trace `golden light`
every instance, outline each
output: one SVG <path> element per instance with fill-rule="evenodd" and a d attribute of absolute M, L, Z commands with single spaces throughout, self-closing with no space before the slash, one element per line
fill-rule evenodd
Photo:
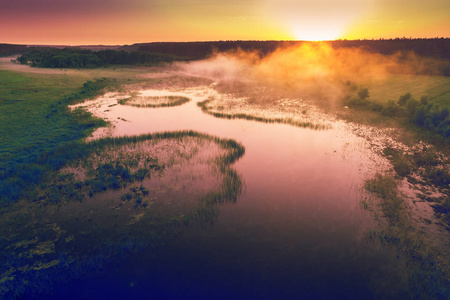
<path fill-rule="evenodd" d="M 286 32 L 289 32 L 293 39 L 299 40 L 314 41 L 335 40 L 343 37 L 349 27 L 357 20 L 363 17 L 370 9 L 375 0 L 344 0 L 340 1 L 328 0 L 317 0 L 313 1 L 301 0 L 267 0 L 263 9 L 268 17 L 272 19 L 272 23 L 284 26 Z"/>
<path fill-rule="evenodd" d="M 292 29 L 292 33 L 293 37 L 297 40 L 308 41 L 320 41 L 335 40 L 341 37 L 342 31 L 340 28 L 333 27 L 323 28 L 310 28 L 303 26 L 294 25 Z"/>

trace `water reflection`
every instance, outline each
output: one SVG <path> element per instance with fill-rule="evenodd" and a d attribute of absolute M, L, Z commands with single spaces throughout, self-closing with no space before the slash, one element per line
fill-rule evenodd
<path fill-rule="evenodd" d="M 365 139 L 353 135 L 343 123 L 334 122 L 331 130 L 318 131 L 281 124 L 269 124 L 245 120 L 219 119 L 201 112 L 196 104 L 218 93 L 207 87 L 177 91 L 169 90 L 154 92 L 163 96 L 178 95 L 194 100 L 179 107 L 151 109 L 117 105 L 117 99 L 111 95 L 92 103 L 93 111 L 114 123 L 108 131 L 96 131 L 95 137 L 107 135 L 116 136 L 175 130 L 193 130 L 236 140 L 244 145 L 247 153 L 232 166 L 246 181 L 246 190 L 236 203 L 222 205 L 220 215 L 214 224 L 201 230 L 191 228 L 179 238 L 156 251 L 128 258 L 123 264 L 107 268 L 101 275 L 65 286 L 58 291 L 58 295 L 75 295 L 93 299 L 107 296 L 113 298 L 154 296 L 161 299 L 166 298 L 270 298 L 374 298 L 395 295 L 402 286 L 402 272 L 390 251 L 364 242 L 364 233 L 375 226 L 367 212 L 360 209 L 360 199 L 364 196 L 360 188 L 364 179 L 386 166 L 385 162 L 372 152 Z"/>

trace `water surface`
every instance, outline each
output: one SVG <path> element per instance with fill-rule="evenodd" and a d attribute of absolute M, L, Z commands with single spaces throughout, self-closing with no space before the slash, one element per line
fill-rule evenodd
<path fill-rule="evenodd" d="M 104 298 L 119 299 L 135 297 L 160 299 L 181 298 L 214 299 L 245 298 L 344 298 L 349 299 L 374 298 L 387 295 L 402 283 L 401 269 L 391 252 L 365 240 L 366 233 L 376 225 L 367 211 L 361 209 L 360 201 L 365 195 L 361 188 L 364 180 L 386 166 L 384 161 L 370 150 L 370 146 L 364 138 L 355 136 L 344 123 L 335 122 L 332 129 L 319 131 L 282 124 L 269 124 L 252 121 L 220 119 L 203 113 L 196 104 L 217 92 L 207 87 L 183 90 L 146 92 L 153 95 L 187 96 L 193 100 L 178 107 L 152 109 L 117 105 L 116 97 L 108 97 L 96 101 L 91 107 L 96 113 L 114 122 L 114 128 L 96 132 L 95 137 L 107 135 L 118 136 L 178 130 L 193 130 L 221 137 L 234 139 L 243 144 L 246 150 L 245 155 L 233 165 L 245 183 L 245 191 L 235 203 L 221 205 L 218 221 L 205 228 L 190 228 L 180 237 L 154 251 L 145 251 L 137 256 L 131 256 L 119 264 L 110 264 L 104 271 L 70 283 L 57 289 L 53 298 L 70 297 L 92 299 Z"/>

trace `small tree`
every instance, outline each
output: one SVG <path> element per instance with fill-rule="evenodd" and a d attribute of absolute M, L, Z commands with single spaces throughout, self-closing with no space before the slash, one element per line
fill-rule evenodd
<path fill-rule="evenodd" d="M 402 106 L 406 105 L 407 101 L 411 99 L 411 95 L 410 93 L 406 93 L 406 94 L 400 96 L 398 102 L 399 105 Z"/>
<path fill-rule="evenodd" d="M 421 95 L 420 102 L 424 105 L 428 105 L 428 96 L 424 95 L 422 97 Z"/>
<path fill-rule="evenodd" d="M 362 88 L 358 91 L 358 95 L 361 100 L 364 100 L 369 97 L 369 93 L 368 88 Z"/>

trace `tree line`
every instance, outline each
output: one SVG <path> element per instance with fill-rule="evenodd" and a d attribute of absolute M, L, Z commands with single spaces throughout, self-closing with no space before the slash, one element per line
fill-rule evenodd
<path fill-rule="evenodd" d="M 93 68 L 111 65 L 155 65 L 161 63 L 182 60 L 186 59 L 169 54 L 153 53 L 138 51 L 134 51 L 128 52 L 123 50 L 119 51 L 113 50 L 108 50 L 94 51 L 86 49 L 74 48 L 67 48 L 61 49 L 46 47 L 33 47 L 26 50 L 22 55 L 17 58 L 17 62 L 21 64 L 27 64 L 33 67 L 54 68 Z"/>
<path fill-rule="evenodd" d="M 8 44 L 0 43 L 0 57 L 5 57 L 10 56 L 16 54 L 23 53 L 25 50 L 26 52 L 27 47 L 26 45 L 22 45 Z"/>
<path fill-rule="evenodd" d="M 124 49 L 132 49 L 147 52 L 163 53 L 180 56 L 184 56 L 196 59 L 201 59 L 207 57 L 216 50 L 221 52 L 239 49 L 250 51 L 254 50 L 258 51 L 263 55 L 273 52 L 277 48 L 289 46 L 296 46 L 307 43 L 314 43 L 306 41 L 238 41 L 220 41 L 198 42 L 163 42 L 139 43 L 129 46 L 124 46 Z M 323 42 L 334 48 L 363 48 L 368 51 L 388 55 L 404 51 L 413 52 L 420 56 L 441 59 L 450 59 L 450 38 L 418 39 L 397 38 L 395 39 L 363 40 L 343 40 L 327 41 Z"/>

